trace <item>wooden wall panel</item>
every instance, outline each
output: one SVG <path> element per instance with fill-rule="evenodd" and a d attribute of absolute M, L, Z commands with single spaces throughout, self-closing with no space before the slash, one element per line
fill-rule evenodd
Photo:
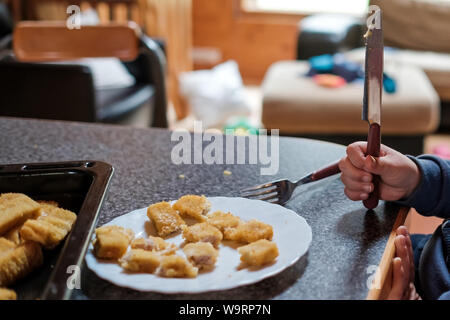
<path fill-rule="evenodd" d="M 302 16 L 294 15 L 247 13 L 241 10 L 239 0 L 193 0 L 193 43 L 195 48 L 214 48 L 220 51 L 222 57 L 221 61 L 233 59 L 238 62 L 244 81 L 248 83 L 260 83 L 268 67 L 275 61 L 295 59 L 296 39 L 298 31 L 297 26 Z M 195 69 L 208 68 L 213 65 L 196 62 Z"/>
<path fill-rule="evenodd" d="M 146 15 L 145 19 L 146 33 L 152 36 L 162 37 L 166 42 L 169 79 L 169 97 L 174 106 L 178 118 L 184 118 L 188 113 L 187 107 L 178 94 L 179 90 L 178 77 L 183 72 L 193 70 L 192 55 L 192 5 L 191 0 L 146 0 Z"/>
<path fill-rule="evenodd" d="M 260 81 L 263 77 L 268 67 L 273 63 L 280 60 L 288 60 L 295 59 L 295 45 L 296 29 L 291 26 L 250 22 L 239 22 L 237 26 L 236 34 L 238 42 L 233 51 L 239 63 L 242 74 L 249 80 Z"/>

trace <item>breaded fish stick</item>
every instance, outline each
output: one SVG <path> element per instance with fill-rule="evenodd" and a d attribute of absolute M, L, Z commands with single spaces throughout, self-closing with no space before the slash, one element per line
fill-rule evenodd
<path fill-rule="evenodd" d="M 0 256 L 7 251 L 15 248 L 16 246 L 17 245 L 13 242 L 5 238 L 1 237 L 0 238 Z"/>
<path fill-rule="evenodd" d="M 126 270 L 133 272 L 152 273 L 160 266 L 161 256 L 157 253 L 141 249 L 132 249 L 122 257 L 119 261 L 120 265 Z"/>
<path fill-rule="evenodd" d="M 12 290 L 4 288 L 0 288 L 0 300 L 16 300 L 17 298 L 17 294 Z"/>
<path fill-rule="evenodd" d="M 20 234 L 20 229 L 22 228 L 23 224 L 21 224 L 11 229 L 3 235 L 3 237 L 13 242 L 17 245 L 21 244 L 23 242 L 21 237 Z"/>
<path fill-rule="evenodd" d="M 20 230 L 20 236 L 23 240 L 34 241 L 42 244 L 45 249 L 52 249 L 62 241 L 70 231 L 77 217 L 75 213 L 55 206 L 53 204 L 41 203 L 40 216 L 35 220 L 30 219 L 26 221 Z"/>
<path fill-rule="evenodd" d="M 34 217 L 38 212 L 40 205 L 36 202 L 27 196 L 23 194 L 13 193 L 6 193 L 0 195 L 0 236 L 2 235 L 12 228 L 22 223 L 28 219 Z"/>
<path fill-rule="evenodd" d="M 94 247 L 94 253 L 97 258 L 105 259 L 109 259 L 116 260 L 122 257 L 126 252 L 128 247 L 134 236 L 134 232 L 130 229 L 124 228 L 119 226 L 109 225 L 108 225 L 97 228 L 95 231 L 96 237 L 93 243 Z"/>
<path fill-rule="evenodd" d="M 43 257 L 41 248 L 39 244 L 34 242 L 26 242 L 16 247 L 0 252 L 0 286 L 7 286 L 13 283 L 17 280 L 24 277 L 37 267 L 43 263 Z"/>
<path fill-rule="evenodd" d="M 207 221 L 205 216 L 208 212 L 210 210 L 211 204 L 208 199 L 204 196 L 192 195 L 185 195 L 178 199 L 174 205 L 173 204 L 173 209 L 177 210 L 182 216 L 188 216 L 196 219 L 200 221 Z"/>
<path fill-rule="evenodd" d="M 183 225 L 185 225 L 184 221 L 168 202 L 161 202 L 150 205 L 147 210 L 147 215 L 154 224 L 158 234 L 161 237 L 165 237 L 171 234 L 180 230 Z"/>
<path fill-rule="evenodd" d="M 233 228 L 225 228 L 223 235 L 225 240 L 232 240 L 247 243 L 251 243 L 257 241 L 261 239 L 272 240 L 273 234 L 273 228 L 272 226 L 254 219 L 247 222 L 241 222 L 237 227 Z"/>

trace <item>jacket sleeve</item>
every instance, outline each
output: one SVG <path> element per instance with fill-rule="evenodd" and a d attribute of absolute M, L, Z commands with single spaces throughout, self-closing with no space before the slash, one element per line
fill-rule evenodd
<path fill-rule="evenodd" d="M 448 291 L 444 293 L 437 299 L 440 300 L 450 300 L 450 291 Z"/>
<path fill-rule="evenodd" d="M 424 155 L 417 157 L 407 156 L 418 165 L 421 173 L 421 180 L 418 186 L 409 197 L 397 202 L 399 203 L 414 208 L 421 214 L 427 216 L 435 216 L 443 218 L 450 218 L 450 161 L 447 161 L 432 155 Z"/>

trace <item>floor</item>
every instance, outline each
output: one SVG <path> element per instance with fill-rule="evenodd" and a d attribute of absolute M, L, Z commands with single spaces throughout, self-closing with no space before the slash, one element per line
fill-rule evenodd
<path fill-rule="evenodd" d="M 412 212 L 407 219 L 406 224 L 409 228 L 411 233 L 425 233 L 423 234 L 432 233 L 436 228 L 436 227 L 442 223 L 442 219 L 431 217 L 425 217 L 420 215 L 416 212 Z M 262 98 L 261 91 L 259 86 L 245 86 L 245 92 L 248 102 L 251 107 L 251 116 L 253 123 L 260 123 L 262 107 Z M 450 150 L 450 135 L 440 134 L 426 136 L 425 140 L 424 153 L 434 153 L 437 149 L 442 148 Z M 171 130 L 181 128 L 192 130 L 193 126 L 194 118 L 193 116 L 188 117 L 180 121 L 175 121 L 175 115 L 173 108 L 169 108 L 169 127 Z"/>

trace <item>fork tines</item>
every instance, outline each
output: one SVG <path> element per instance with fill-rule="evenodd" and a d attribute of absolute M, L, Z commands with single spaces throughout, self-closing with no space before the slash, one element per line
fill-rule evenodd
<path fill-rule="evenodd" d="M 272 183 L 268 183 L 260 185 L 254 187 L 248 188 L 242 190 L 241 189 L 242 197 L 252 199 L 266 201 L 273 203 L 277 203 L 278 202 L 278 198 L 279 188 L 276 184 Z M 268 201 L 270 200 L 275 200 L 273 201 Z"/>

